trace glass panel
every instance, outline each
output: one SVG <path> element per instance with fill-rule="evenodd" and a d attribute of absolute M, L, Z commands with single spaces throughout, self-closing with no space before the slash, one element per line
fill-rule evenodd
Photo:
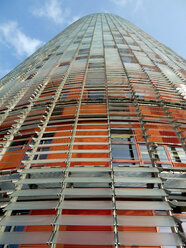
<path fill-rule="evenodd" d="M 46 244 L 50 236 L 51 232 L 45 231 L 46 232 L 40 231 L 42 232 L 6 232 L 0 233 L 0 244 Z"/>
<path fill-rule="evenodd" d="M 14 197 L 15 196 L 56 196 L 60 193 L 61 189 L 56 189 L 56 188 L 54 189 L 41 189 L 33 190 L 35 189 L 27 190 L 22 190 L 16 191 L 12 194 L 10 195 Z"/>
<path fill-rule="evenodd" d="M 88 167 L 84 166 L 86 167 L 73 167 L 67 168 L 67 171 L 76 172 L 107 172 L 111 171 L 111 168 L 105 167 L 100 167 L 102 166 L 98 167 Z"/>
<path fill-rule="evenodd" d="M 64 201 L 60 204 L 59 209 L 112 209 L 112 202 L 110 201 Z"/>
<path fill-rule="evenodd" d="M 140 150 L 142 155 L 142 159 L 145 160 L 150 160 L 149 154 L 146 146 L 144 145 L 140 145 Z"/>
<path fill-rule="evenodd" d="M 20 172 L 22 174 L 29 173 L 29 174 L 46 173 L 53 172 L 51 173 L 58 172 L 63 172 L 64 170 L 64 168 L 58 168 L 52 167 L 54 168 L 47 168 L 43 167 L 41 168 L 35 168 L 29 169 L 25 169 Z"/>
<path fill-rule="evenodd" d="M 182 245 L 182 243 L 178 236 L 178 235 L 170 233 L 163 233 L 137 232 L 119 232 L 119 241 L 121 245 L 130 245 L 157 246 L 163 246 L 161 245 L 171 246 Z"/>
<path fill-rule="evenodd" d="M 135 197 L 133 196 L 138 197 L 138 196 L 141 197 L 151 197 L 162 196 L 166 196 L 166 194 L 164 190 L 154 189 L 119 189 L 115 188 L 116 196 L 120 196 Z"/>
<path fill-rule="evenodd" d="M 186 206 L 186 202 L 182 201 L 173 200 L 169 202 L 175 206 L 185 207 Z"/>
<path fill-rule="evenodd" d="M 182 163 L 186 162 L 185 156 L 185 152 L 184 152 L 183 148 L 179 147 L 168 147 L 169 150 L 171 154 L 171 156 L 174 162 L 182 162 Z"/>
<path fill-rule="evenodd" d="M 137 160 L 138 158 L 137 152 L 136 150 L 136 146 L 134 145 L 128 144 L 130 145 L 123 144 L 117 145 L 119 144 L 115 145 L 117 144 L 112 144 L 112 153 L 113 159 L 117 159 L 130 160 Z"/>
<path fill-rule="evenodd" d="M 9 216 L 2 219 L 0 223 L 1 226 L 24 226 L 41 225 L 50 225 L 52 223 L 55 216 L 49 215 L 23 215 L 21 216 Z"/>
<path fill-rule="evenodd" d="M 34 164 L 40 164 L 53 163 L 58 163 L 67 161 L 64 159 L 41 159 L 43 160 L 39 159 L 37 160 L 33 160 L 29 161 L 29 163 Z"/>
<path fill-rule="evenodd" d="M 97 158 L 93 157 L 95 158 L 71 158 L 70 161 L 73 162 L 94 162 L 92 161 L 97 162 L 108 162 L 111 160 L 108 158 Z M 58 162 L 65 162 L 65 160 L 63 161 L 55 161 Z"/>
<path fill-rule="evenodd" d="M 113 216 L 105 215 L 60 215 L 55 224 L 62 225 L 72 225 L 87 226 L 91 225 L 92 226 L 109 226 L 113 225 Z"/>
<path fill-rule="evenodd" d="M 174 189 L 179 188 L 177 189 L 181 188 L 185 189 L 186 187 L 186 179 L 184 178 L 179 178 L 181 179 L 177 178 L 178 179 L 174 178 L 176 179 L 167 179 L 164 184 L 165 188 L 176 188 Z"/>
<path fill-rule="evenodd" d="M 166 171 L 184 171 L 185 172 L 186 171 L 186 167 L 167 167 L 163 166 L 158 168 L 161 170 Z"/>
<path fill-rule="evenodd" d="M 168 159 L 165 151 L 163 146 L 158 146 L 157 151 L 157 156 L 158 160 L 163 161 L 168 161 Z"/>
<path fill-rule="evenodd" d="M 53 242 L 57 244 L 79 244 L 84 245 L 82 244 L 93 245 L 113 245 L 114 243 L 114 233 L 112 232 L 106 231 L 108 232 L 102 231 L 99 232 L 95 231 L 91 231 L 93 232 L 87 231 L 60 231 L 62 232 L 58 232 L 54 238 L 54 240 Z"/>
<path fill-rule="evenodd" d="M 110 178 L 96 177 L 67 177 L 69 178 L 65 178 L 64 182 L 79 183 L 103 183 L 101 182 L 106 183 L 110 183 L 111 181 L 111 179 Z"/>
<path fill-rule="evenodd" d="M 117 217 L 118 222 L 117 220 L 118 225 L 123 226 L 148 226 L 150 227 L 155 226 L 174 226 L 176 225 L 174 220 L 172 217 L 166 216 L 131 216 L 127 215 L 123 216 L 119 215 Z"/>
<path fill-rule="evenodd" d="M 158 178 L 154 178 L 140 177 L 116 177 L 115 175 L 114 180 L 116 182 L 121 182 L 126 183 L 124 182 L 131 183 L 159 183 L 163 182 Z"/>
<path fill-rule="evenodd" d="M 27 210 L 34 209 L 55 209 L 57 205 L 58 202 L 56 201 L 31 201 L 29 202 L 21 202 L 11 203 L 5 207 L 5 210 L 24 210 L 29 209 Z"/>
<path fill-rule="evenodd" d="M 119 171 L 117 172 L 121 171 L 134 172 L 158 172 L 160 171 L 156 168 L 149 168 L 141 167 L 137 167 L 133 166 L 135 167 L 116 167 L 115 166 L 114 171 Z"/>
<path fill-rule="evenodd" d="M 171 208 L 168 203 L 163 202 L 159 201 L 116 201 L 116 208 L 119 209 L 128 210 L 132 209 L 133 210 L 171 210 Z"/>
<path fill-rule="evenodd" d="M 67 188 L 63 190 L 62 194 L 66 195 L 67 196 L 79 196 L 88 197 L 92 196 L 101 197 L 99 196 L 103 197 L 106 196 L 104 197 L 112 196 L 112 190 L 108 188 L 109 189 L 97 189 L 93 188 L 83 189 L 76 188 L 78 189 L 72 188 Z"/>
<path fill-rule="evenodd" d="M 182 192 L 185 193 L 186 191 L 186 189 L 174 189 L 170 188 L 172 189 L 167 189 L 168 192 L 170 193 L 170 192 L 174 194 L 174 193 L 178 193 Z"/>
<path fill-rule="evenodd" d="M 88 98 L 104 98 L 104 91 L 90 91 L 89 89 L 88 94 Z"/>
<path fill-rule="evenodd" d="M 35 179 L 25 179 L 17 181 L 16 184 L 43 184 L 48 183 L 46 184 L 51 183 L 58 183 L 62 182 L 63 179 L 61 178 L 39 178 Z"/>

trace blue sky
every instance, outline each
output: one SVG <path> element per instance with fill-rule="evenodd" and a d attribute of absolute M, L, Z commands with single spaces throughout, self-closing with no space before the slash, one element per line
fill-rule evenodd
<path fill-rule="evenodd" d="M 0 0 L 0 78 L 6 74 L 30 55 L 37 49 L 55 36 L 71 23 L 79 18 L 92 13 L 103 12 L 107 12 L 119 15 L 141 28 L 146 32 L 175 51 L 184 58 L 186 58 L 186 0 L 93 0 L 9 0 Z"/>

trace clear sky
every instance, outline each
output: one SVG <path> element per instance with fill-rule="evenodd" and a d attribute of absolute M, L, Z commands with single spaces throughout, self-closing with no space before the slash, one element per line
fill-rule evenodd
<path fill-rule="evenodd" d="M 71 23 L 79 18 L 92 13 L 105 12 L 116 14 L 130 21 L 134 24 L 141 28 L 146 32 L 175 51 L 184 58 L 186 58 L 186 0 L 0 0 L 0 78 L 6 74 L 30 55 L 37 49 L 55 36 Z"/>

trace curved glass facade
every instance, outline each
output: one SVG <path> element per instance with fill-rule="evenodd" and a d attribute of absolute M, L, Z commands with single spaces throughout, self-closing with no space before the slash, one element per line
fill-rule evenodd
<path fill-rule="evenodd" d="M 0 247 L 48 247 L 83 248 L 136 247 L 183 247 L 185 239 L 186 205 L 185 201 L 186 185 L 186 159 L 185 155 L 186 119 L 185 103 L 186 95 L 186 64 L 183 58 L 123 18 L 110 14 L 92 14 L 84 17 L 72 24 L 4 77 L 0 82 L 0 204 L 1 210 L 0 231 Z"/>

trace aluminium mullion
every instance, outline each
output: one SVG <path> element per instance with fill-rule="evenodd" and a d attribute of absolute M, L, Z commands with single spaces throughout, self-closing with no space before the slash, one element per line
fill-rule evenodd
<path fill-rule="evenodd" d="M 148 140 L 148 136 L 145 131 L 144 134 L 144 136 L 146 144 L 148 144 L 147 148 L 149 152 L 150 157 L 152 162 L 152 165 L 157 168 L 158 166 L 155 159 L 153 157 L 153 151 L 155 150 L 157 150 L 152 147 L 149 148 L 149 147 L 151 144 Z M 178 233 L 178 229 L 175 225 L 174 227 L 171 227 L 171 229 L 173 233 L 177 233 L 178 235 L 179 231 Z M 168 203 L 169 205 L 169 201 L 167 196 L 163 196 L 162 199 L 162 201 Z M 138 98 L 137 100 L 134 96 L 134 100 L 136 104 L 135 106 L 136 106 L 138 110 L 139 108 Z M 168 215 L 168 216 L 173 217 L 172 210 L 168 210 L 166 211 Z M 140 120 L 140 124 L 142 127 L 143 128 L 144 126 L 144 122 L 142 117 Z M 160 183 L 159 186 L 159 188 L 165 191 L 164 187 L 162 183 Z M 160 174 L 161 173 L 155 173 L 155 176 L 160 179 L 161 179 Z M 178 246 L 178 247 L 182 248 L 183 246 L 182 245 Z M 132 88 L 131 84 L 130 87 Z M 148 77 L 147 73 L 146 74 Z M 129 83 L 130 85 L 130 80 Z M 160 103 L 161 105 L 161 100 Z M 134 56 L 135 58 L 135 55 Z M 150 149 L 151 148 L 153 149 Z"/>
<path fill-rule="evenodd" d="M 110 124 L 110 120 L 109 103 L 109 97 L 108 86 L 106 86 L 106 97 L 107 111 L 107 115 L 108 133 L 109 140 L 110 156 L 111 176 L 111 182 L 112 180 L 111 186 L 113 194 L 112 193 L 112 198 L 113 210 L 112 208 L 113 213 L 113 217 L 114 233 L 114 242 L 115 248 L 117 248 L 119 247 L 118 232 L 117 228 L 118 226 L 117 219 L 116 202 L 115 181 L 114 183 L 114 173 L 112 161 L 112 156 L 111 139 L 111 134 L 110 130 L 111 130 Z M 101 18 L 102 30 L 102 35 L 103 47 L 104 47 L 104 38 L 103 21 Z M 105 49 L 103 48 L 104 54 L 105 73 L 106 80 L 107 78 L 107 73 L 105 57 Z M 107 19 L 107 24 L 109 27 Z M 104 18 L 106 19 L 105 15 Z M 109 28 L 110 30 L 110 27 Z"/>
<path fill-rule="evenodd" d="M 86 81 L 86 77 L 88 69 L 88 63 L 90 55 L 90 51 L 89 49 L 89 54 L 87 60 L 86 65 L 83 82 L 82 84 L 81 93 L 79 99 L 78 107 L 77 107 L 75 120 L 72 133 L 71 142 L 70 141 L 68 156 L 66 164 L 66 168 L 64 172 L 64 181 L 67 176 L 68 178 L 69 173 L 67 170 L 70 164 L 71 152 L 74 143 L 75 137 L 75 135 L 78 123 L 80 109 L 83 96 L 84 89 Z M 55 225 L 54 224 L 54 229 L 48 241 L 48 243 L 51 243 L 51 248 L 55 248 L 57 246 L 53 242 L 56 232 L 59 230 L 59 226 Z M 58 204 L 56 207 L 57 211 L 57 215 L 60 215 L 61 211 L 59 208 L 59 205 L 64 201 L 64 197 L 65 197 L 62 193 L 66 187 L 66 183 L 64 183 L 60 192 L 61 196 L 59 200 Z M 77 55 L 79 51 L 81 43 L 80 43 L 75 55 L 74 56 L 74 60 Z M 82 38 L 84 37 L 93 18 L 92 17 L 85 32 Z M 92 38 L 90 46 L 91 46 L 93 38 L 93 35 Z M 95 30 L 95 27 L 94 28 Z M 81 41 L 82 43 L 82 40 Z"/>

